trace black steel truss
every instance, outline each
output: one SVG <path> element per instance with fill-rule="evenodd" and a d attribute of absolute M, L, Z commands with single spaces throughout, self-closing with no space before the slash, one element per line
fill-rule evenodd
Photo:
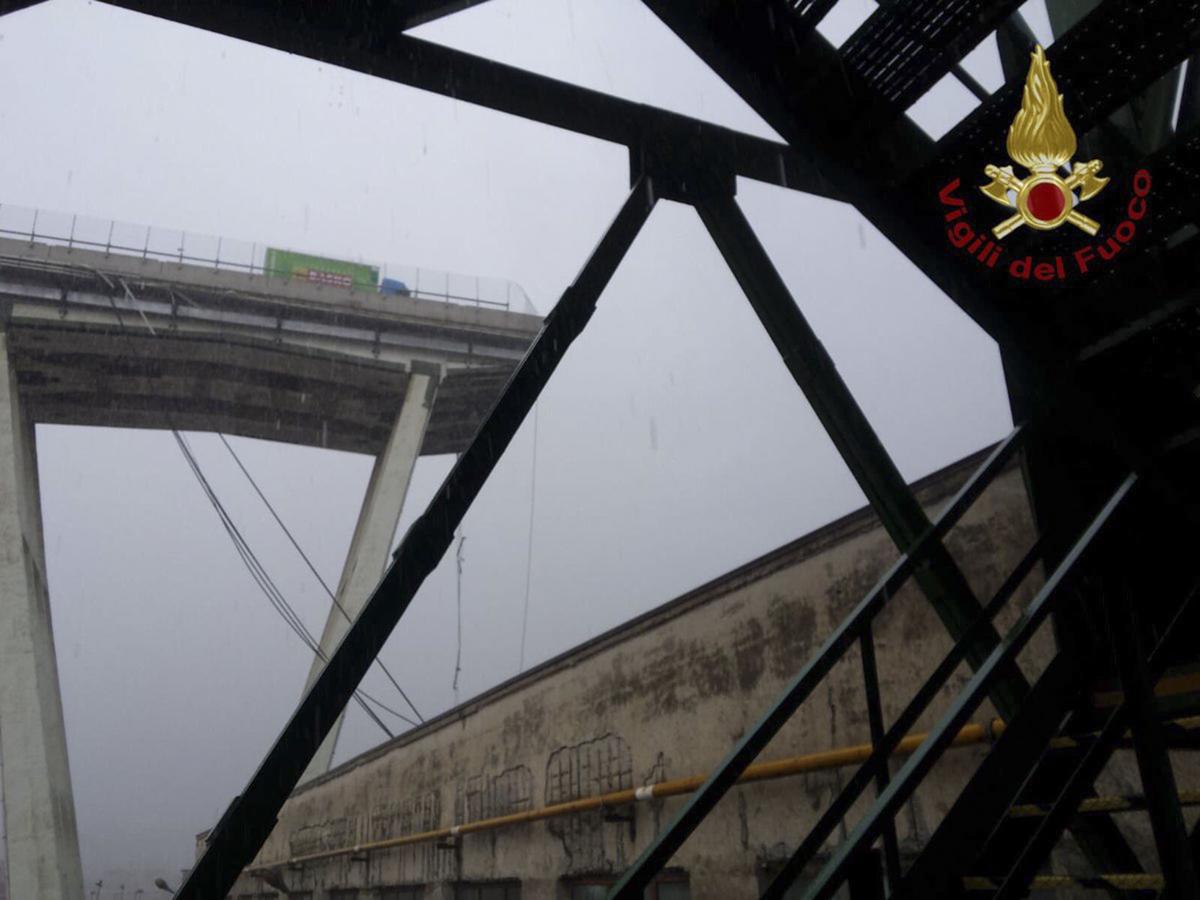
<path fill-rule="evenodd" d="M 995 450 L 953 498 L 927 532 L 888 570 L 789 683 L 782 695 L 737 744 L 670 822 L 653 840 L 613 888 L 611 898 L 639 898 L 643 890 L 711 810 L 844 655 L 859 642 L 885 604 L 940 544 L 943 538 L 1008 461 L 1019 446 L 1022 433 L 1019 428 Z M 887 753 L 879 749 L 860 770 L 865 785 Z M 847 796 L 856 786 L 853 780 L 842 796 Z M 991 627 L 989 618 L 975 633 Z M 963 653 L 968 645 L 966 640 L 958 642 Z M 898 740 L 908 731 L 892 735 Z"/>
<path fill-rule="evenodd" d="M 983 609 L 940 540 L 1024 436 L 1020 429 L 997 450 L 932 524 L 918 504 L 780 279 L 735 201 L 736 177 L 748 178 L 851 202 L 1000 344 L 1044 402 L 1039 425 L 1052 409 L 1089 441 L 1088 450 L 1110 469 L 1138 472 L 1146 485 L 1196 519 L 1188 493 L 1176 491 L 1171 461 L 1187 411 L 1172 413 L 1172 445 L 1160 433 L 1129 425 L 1134 394 L 1096 396 L 1104 380 L 1080 365 L 1085 352 L 1120 334 L 1119 345 L 1173 322 L 1192 302 L 1180 302 L 1180 291 L 1194 287 L 1195 256 L 1165 249 L 1184 227 L 1197 225 L 1200 144 L 1194 132 L 1179 135 L 1158 153 L 1154 165 L 1170 190 L 1151 228 L 1157 229 L 1123 275 L 1062 291 L 1042 309 L 1015 302 L 959 259 L 945 253 L 940 223 L 918 200 L 937 180 L 958 172 L 976 174 L 997 146 L 1015 106 L 1021 78 L 989 96 L 959 68 L 961 57 L 997 28 L 1002 52 L 1029 43 L 1011 0 L 885 3 L 836 51 L 814 30 L 837 0 L 645 0 L 647 6 L 749 103 L 787 142 L 782 144 L 599 93 L 403 35 L 404 30 L 483 0 L 106 0 L 113 4 L 365 73 L 628 147 L 634 186 L 599 244 L 425 512 L 403 538 L 393 564 L 244 791 L 209 835 L 208 847 L 178 897 L 222 896 L 267 838 L 279 809 L 424 579 L 446 551 L 453 532 L 572 341 L 582 332 L 602 291 L 660 196 L 694 205 L 801 390 L 804 393 L 902 554 L 880 583 L 618 883 L 612 896 L 634 898 L 800 703 L 822 675 L 853 644 L 861 649 L 873 753 L 802 845 L 768 895 L 777 897 L 853 802 L 874 781 L 878 795 L 872 808 L 818 876 L 810 896 L 828 896 L 848 876 L 863 890 L 885 876 L 894 891 L 902 877 L 891 819 L 964 719 L 988 693 L 1011 723 L 1007 745 L 1035 746 L 1021 724 L 1037 721 L 1036 709 L 1056 709 L 1077 674 L 1058 663 L 1030 690 L 1014 663 L 1016 652 L 1055 607 L 1062 582 L 1134 485 L 1132 474 L 1062 560 L 1019 627 L 1001 640 L 990 621 L 1045 548 L 1040 543 Z M 1108 1 L 1065 33 L 1049 50 L 1060 87 L 1074 98 L 1073 125 L 1105 130 L 1105 118 L 1198 49 L 1200 4 L 1193 0 Z M 957 642 L 930 684 L 966 658 L 977 669 L 964 691 L 924 745 L 890 780 L 883 761 L 938 687 L 925 686 L 890 728 L 884 726 L 873 654 L 872 617 L 910 574 L 918 581 Z M 939 142 L 912 125 L 903 111 L 947 73 L 957 71 L 982 105 Z M 1153 271 L 1160 294 L 1103 318 L 1072 315 L 1070 303 L 1127 294 L 1131 280 Z M 1180 854 L 1180 835 L 1165 785 L 1147 791 L 1164 843 Z M 1200 76 L 1190 68 L 1183 89 L 1180 123 L 1195 125 Z M 1151 756 L 1162 752 L 1155 730 L 1144 723 L 1135 743 Z M 1137 648 L 1123 661 L 1136 680 Z M 0 14 L 33 4 L 0 1 Z M 870 845 L 883 838 L 882 860 Z"/>
<path fill-rule="evenodd" d="M 1003 895 L 1021 896 L 1065 831 L 1129 726 L 1131 706 L 1127 700 L 1114 707 L 1095 736 L 1063 751 L 1070 770 L 1050 784 L 1053 794 L 1045 816 L 1038 820 L 1033 830 L 1025 835 L 1013 861 L 997 874 L 987 862 L 981 871 L 977 859 L 1002 832 L 995 829 L 996 817 L 1004 813 L 1037 756 L 1045 751 L 1047 732 L 1024 743 L 1022 751 L 1031 762 L 1024 767 L 1013 764 L 1013 758 L 1000 746 L 983 763 L 907 873 L 898 896 L 917 898 L 950 895 L 963 876 L 972 871 L 994 877 Z M 1145 663 L 1153 678 L 1159 676 L 1165 667 L 1174 643 L 1185 637 L 1189 615 L 1194 613 L 1195 587 L 1185 597 Z M 1005 790 L 1001 782 L 1015 771 L 1018 776 Z M 1006 731 L 999 743 L 1010 741 L 1010 731 Z M 1120 867 L 1118 871 L 1141 871 Z"/>
<path fill-rule="evenodd" d="M 1143 438 L 1126 433 L 1110 403 L 1085 387 L 1063 359 L 1063 347 L 1073 343 L 1053 312 L 1067 306 L 1071 293 L 1041 307 L 1013 302 L 1002 283 L 979 278 L 966 261 L 948 255 L 941 220 L 921 201 L 956 172 L 970 176 L 989 159 L 1004 159 L 998 147 L 1021 91 L 1021 80 L 1013 80 L 935 145 L 896 107 L 883 102 L 819 35 L 799 36 L 787 27 L 787 11 L 778 0 L 748 0 L 739 3 L 644 0 L 651 9 L 794 147 L 819 167 L 829 182 L 1000 344 L 1005 353 L 1026 365 L 1045 389 L 1069 399 L 1062 412 L 1079 431 L 1120 450 L 1126 468 L 1144 469 L 1152 450 Z M 1200 3 L 1147 0 L 1104 4 L 1048 49 L 1060 86 L 1071 83 L 1077 69 L 1083 110 L 1075 127 L 1088 128 L 1197 49 Z M 952 57 L 946 53 L 929 63 L 925 78 L 945 74 Z M 1186 215 L 1195 218 L 1195 193 L 1185 194 Z M 1133 60 L 1128 67 L 1111 65 L 1114 58 Z"/>
<path fill-rule="evenodd" d="M 712 189 L 695 198 L 696 208 L 788 368 L 901 552 L 909 551 L 930 528 L 930 522 L 843 381 L 830 358 L 790 294 L 733 198 Z M 914 576 L 955 640 L 964 638 L 980 607 L 957 564 L 940 543 L 930 546 L 926 563 Z M 1004 715 L 1013 715 L 1027 686 L 1017 668 L 1009 666 L 992 697 Z M 988 623 L 971 637 L 967 650 L 967 659 L 976 667 L 998 642 L 998 636 Z"/>
<path fill-rule="evenodd" d="M 764 899 L 781 897 L 817 853 L 865 790 L 874 772 L 878 796 L 889 782 L 887 760 L 897 745 L 911 730 L 964 659 L 966 642 L 961 640 L 950 650 L 885 733 L 876 735 L 872 724 L 873 756 L 855 772 L 820 818 L 763 895 Z M 1039 538 L 1026 552 L 986 606 L 971 628 L 976 631 L 993 620 L 1006 605 L 1040 559 L 1042 542 Z M 865 678 L 869 707 L 878 706 L 878 685 L 872 687 L 870 678 Z M 894 891 L 899 882 L 899 866 L 889 861 L 887 877 Z M 891 855 L 887 844 L 894 841 L 894 823 L 888 823 L 885 833 L 885 850 Z"/>
<path fill-rule="evenodd" d="M 990 682 L 996 678 L 1000 666 L 1015 659 L 1050 614 L 1066 582 L 1077 573 L 1076 566 L 1120 508 L 1137 482 L 1137 476 L 1132 474 L 1122 482 L 1077 541 L 1068 555 L 1049 577 L 1018 622 L 968 682 L 917 750 L 909 757 L 886 789 L 853 828 L 845 841 L 835 849 L 829 860 L 809 885 L 805 895 L 806 900 L 824 900 L 832 895 L 845 880 L 849 862 L 876 839 L 949 746 L 958 732 L 985 697 Z M 1072 660 L 1060 654 L 1039 680 L 1039 687 L 1046 681 L 1053 686 L 1046 691 L 1047 704 L 1069 693 L 1072 675 L 1076 672 Z M 1027 721 L 1041 724 L 1042 728 L 1058 726 L 1057 720 L 1029 715 Z M 1041 706 L 1036 687 L 1032 705 L 1025 710 Z"/>
<path fill-rule="evenodd" d="M 790 147 L 710 123 L 588 89 L 405 35 L 397 28 L 371 30 L 360 17 L 343 15 L 344 4 L 313 3 L 302 0 L 213 0 L 201 4 L 161 2 L 157 0 L 111 0 L 114 5 L 237 38 L 569 131 L 633 148 L 650 139 L 689 149 L 700 158 L 720 160 L 722 169 L 731 166 L 739 176 L 831 198 L 836 195 L 820 173 Z"/>
<path fill-rule="evenodd" d="M 205 851 L 176 895 L 187 900 L 224 897 L 268 837 L 280 808 L 420 587 L 450 545 L 454 532 L 572 342 L 582 331 L 594 311 L 596 302 L 653 208 L 656 199 L 649 179 L 639 179 L 584 267 L 547 318 L 543 328 L 472 441 L 455 464 L 427 508 L 405 534 L 385 574 L 241 795 L 237 796 L 209 836 Z"/>

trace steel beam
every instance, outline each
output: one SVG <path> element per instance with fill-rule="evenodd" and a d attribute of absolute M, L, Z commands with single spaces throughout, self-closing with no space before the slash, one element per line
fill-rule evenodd
<path fill-rule="evenodd" d="M 203 900 L 224 896 L 270 834 L 278 812 L 418 590 L 448 548 L 455 531 L 572 342 L 581 333 L 595 310 L 595 304 L 656 203 L 649 179 L 639 179 L 582 270 L 547 317 L 542 330 L 466 450 L 462 453 L 424 512 L 410 528 L 397 549 L 392 564 L 244 790 L 232 803 L 210 834 L 204 852 L 177 895 L 180 900 Z"/>
<path fill-rule="evenodd" d="M 676 815 L 626 871 L 609 893 L 610 900 L 639 900 L 642 891 L 711 810 L 853 644 L 882 607 L 885 600 L 895 592 L 924 560 L 931 547 L 937 544 L 1004 466 L 1020 444 L 1022 429 L 1017 429 L 989 456 L 945 507 L 929 531 L 881 577 L 875 586 L 826 639 L 820 648 L 789 683 L 782 695 L 738 742 Z"/>
<path fill-rule="evenodd" d="M 1000 667 L 1016 658 L 1050 614 L 1065 583 L 1076 574 L 1076 567 L 1123 504 L 1139 479 L 1131 473 L 1112 495 L 1064 559 L 1049 577 L 1014 628 L 1009 632 L 984 665 L 977 670 L 922 744 L 908 759 L 884 792 L 861 819 L 813 880 L 804 900 L 826 900 L 834 894 L 845 878 L 847 866 L 854 855 L 877 838 L 885 825 L 911 796 L 951 743 L 959 730 L 983 700 Z"/>
<path fill-rule="evenodd" d="M 927 206 L 913 201 L 914 192 L 927 186 L 930 172 L 947 178 L 964 159 L 973 162 L 1003 135 L 1019 101 L 1023 79 L 1010 81 L 936 145 L 899 111 L 856 141 L 851 129 L 864 104 L 872 105 L 871 91 L 843 67 L 836 51 L 818 34 L 807 35 L 800 44 L 786 26 L 788 7 L 779 0 L 746 0 L 735 5 L 709 0 L 698 5 L 690 0 L 643 0 L 650 9 L 800 153 L 817 165 L 843 198 L 852 203 L 959 306 L 1002 345 L 1018 347 L 1045 367 L 1055 359 L 1053 343 L 1037 332 L 998 286 L 989 285 L 970 265 L 947 252 L 940 217 L 928 215 Z M 1196 18 L 1195 3 L 1146 0 L 1135 4 L 1107 4 L 1048 49 L 1061 88 L 1070 83 L 1079 110 L 1072 122 L 1081 133 L 1191 53 L 1197 37 L 1182 20 Z M 1138 62 L 1136 73 L 1109 64 L 1109 55 L 1086 52 L 1096 33 L 1110 33 Z M 1144 17 L 1169 21 L 1174 14 L 1181 26 L 1167 31 L 1168 43 L 1154 52 L 1134 52 L 1143 33 Z M 810 81 L 824 72 L 818 91 Z M 1083 64 L 1089 68 L 1078 77 L 1072 72 Z"/>
<path fill-rule="evenodd" d="M 1200 883 L 1188 844 L 1187 833 L 1178 796 L 1178 790 L 1161 723 L 1155 713 L 1153 691 L 1142 634 L 1142 625 L 1135 610 L 1139 593 L 1131 583 L 1109 595 L 1110 635 L 1115 648 L 1126 704 L 1129 708 L 1134 749 L 1166 889 L 1165 897 L 1174 900 L 1200 897 Z"/>
<path fill-rule="evenodd" d="M 835 364 L 799 309 L 733 197 L 710 192 L 697 200 L 697 211 L 791 373 L 899 550 L 906 553 L 930 528 L 930 522 L 836 368 Z M 956 562 L 939 542 L 931 548 L 927 565 L 915 574 L 920 587 L 955 640 L 964 638 L 981 609 Z M 1015 665 L 1009 665 L 996 684 L 992 699 L 1003 717 L 1013 716 L 1029 686 Z M 990 623 L 969 643 L 967 661 L 977 668 L 1000 640 Z"/>
<path fill-rule="evenodd" d="M 942 823 L 897 891 L 897 900 L 923 900 L 930 897 L 953 896 L 955 888 L 973 861 L 972 852 L 982 845 L 998 821 L 1002 821 L 1007 810 L 1060 726 L 1064 712 L 1086 687 L 1086 662 L 1060 651 L 1040 678 L 1017 717 L 1011 721 L 957 798 Z"/>
<path fill-rule="evenodd" d="M 390 4 L 395 10 L 394 15 L 398 26 L 404 31 L 482 4 L 485 0 L 390 0 Z"/>
<path fill-rule="evenodd" d="M 667 135 L 673 142 L 697 147 L 705 156 L 730 160 L 739 175 L 771 184 L 838 199 L 821 172 L 788 146 L 688 117 L 578 86 L 401 34 L 397 28 L 371 31 L 369 25 L 341 15 L 342 4 L 322 4 L 317 20 L 292 15 L 298 10 L 311 10 L 310 4 L 296 0 L 255 0 L 248 2 L 216 0 L 200 3 L 165 0 L 104 0 L 113 5 L 327 63 L 613 143 L 634 147 L 650 132 Z"/>
<path fill-rule="evenodd" d="M 1015 898 L 1024 896 L 1031 882 L 1068 825 L 1076 815 L 1076 811 L 1120 742 L 1128 727 L 1130 707 L 1123 701 L 1110 714 L 1096 739 L 1091 742 L 1070 777 L 1065 780 L 1048 814 L 1044 817 L 1005 879 L 999 893 L 1000 898 Z M 1187 595 L 1160 639 L 1147 664 L 1151 672 L 1158 672 L 1170 655 L 1172 645 L 1186 630 L 1185 625 L 1198 590 L 1194 588 Z"/>
<path fill-rule="evenodd" d="M 1003 135 L 1020 95 L 1021 83 L 1010 82 L 935 147 L 899 110 L 893 119 L 864 134 L 853 123 L 864 103 L 870 105 L 870 90 L 845 69 L 833 48 L 817 33 L 799 42 L 786 25 L 789 9 L 781 0 L 749 0 L 736 4 L 682 0 L 644 0 L 647 6 L 724 79 L 798 151 L 813 162 L 839 191 L 1007 352 L 1018 355 L 1038 377 L 1040 390 L 1070 398 L 1063 413 L 1105 452 L 1115 449 L 1127 469 L 1146 470 L 1148 483 L 1162 496 L 1171 496 L 1146 465 L 1147 447 L 1117 426 L 1109 404 L 1083 390 L 1061 353 L 1056 321 L 1047 319 L 1041 306 L 1013 304 L 1001 284 L 989 282 L 968 262 L 948 253 L 940 220 L 913 198 L 934 189 L 932 180 L 976 163 Z M 1183 0 L 1145 0 L 1139 3 L 1104 5 L 1048 50 L 1061 86 L 1069 83 L 1083 113 L 1075 117 L 1075 127 L 1085 130 L 1194 50 L 1196 3 Z M 1135 69 L 1109 65 L 1110 53 L 1097 53 L 1093 44 L 1108 34 L 1112 52 L 1129 51 Z M 1162 30 L 1166 42 L 1151 51 L 1143 48 L 1148 22 L 1172 21 L 1177 23 Z"/>
<path fill-rule="evenodd" d="M 0 16 L 1 16 L 40 4 L 44 0 L 0 0 Z"/>
<path fill-rule="evenodd" d="M 782 900 L 795 880 L 815 857 L 829 837 L 849 813 L 868 785 L 873 772 L 885 772 L 890 756 L 903 738 L 910 733 L 931 703 L 937 698 L 946 683 L 964 660 L 966 643 L 961 641 L 954 645 L 896 718 L 887 732 L 877 739 L 872 735 L 873 748 L 871 758 L 862 764 L 827 807 L 817 821 L 762 895 L 762 900 Z M 1005 606 L 1041 557 L 1042 540 L 1038 538 L 998 589 L 972 626 L 973 632 L 992 620 Z M 889 875 L 889 885 L 894 894 L 898 887 L 898 881 Z M 888 780 L 884 780 L 876 796 L 886 789 Z"/>
<path fill-rule="evenodd" d="M 862 666 L 872 747 L 879 748 L 884 744 L 886 735 L 880 693 L 873 628 L 868 624 L 860 638 L 860 657 Z M 889 889 L 894 892 L 899 882 L 901 869 L 899 847 L 895 826 L 893 821 L 885 828 L 883 838 L 884 868 Z M 889 780 L 888 763 L 886 759 L 875 767 L 876 797 L 886 789 Z"/>

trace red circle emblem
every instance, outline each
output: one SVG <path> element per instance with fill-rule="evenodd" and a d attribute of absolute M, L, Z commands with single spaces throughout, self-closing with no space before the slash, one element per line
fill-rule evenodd
<path fill-rule="evenodd" d="M 1063 192 L 1056 184 L 1049 182 L 1043 182 L 1033 186 L 1028 195 L 1027 202 L 1027 209 L 1032 216 L 1040 221 L 1051 222 L 1060 216 L 1065 208 L 1066 198 Z"/>

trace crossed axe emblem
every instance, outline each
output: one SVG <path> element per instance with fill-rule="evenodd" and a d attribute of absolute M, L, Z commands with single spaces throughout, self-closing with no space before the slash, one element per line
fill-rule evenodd
<path fill-rule="evenodd" d="M 991 229 L 998 240 L 1025 224 L 1041 230 L 1051 230 L 1066 220 L 1093 237 L 1099 231 L 1099 223 L 1073 208 L 1074 191 L 1079 188 L 1079 201 L 1083 202 L 1094 196 L 1110 181 L 1097 175 L 1103 164 L 1097 159 L 1085 163 L 1076 162 L 1070 175 L 1063 179 L 1055 171 L 1034 170 L 1028 178 L 1022 179 L 1015 175 L 1012 166 L 998 167 L 989 163 L 985 168 L 985 174 L 992 179 L 991 183 L 979 189 L 992 200 L 1017 212 Z M 1047 215 L 1044 210 L 1048 203 L 1050 209 L 1059 208 L 1053 215 Z"/>

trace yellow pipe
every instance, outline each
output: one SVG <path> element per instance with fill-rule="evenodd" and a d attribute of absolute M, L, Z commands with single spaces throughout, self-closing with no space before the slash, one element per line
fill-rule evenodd
<path fill-rule="evenodd" d="M 604 808 L 624 806 L 639 801 L 687 794 L 696 791 L 706 780 L 709 775 L 695 775 L 636 788 L 626 789 L 544 807 L 413 834 L 296 856 L 278 863 L 256 866 L 247 870 L 249 874 L 339 856 L 400 847 Z M 792 776 L 860 764 L 869 759 L 874 745 L 867 743 L 754 764 L 746 768 L 737 783 L 746 783 Z M 995 741 L 1005 732 L 1006 723 L 997 718 L 987 723 L 974 723 L 963 726 L 950 745 L 960 747 Z M 892 753 L 895 757 L 911 754 L 927 737 L 928 733 L 914 733 L 902 738 Z M 1190 729 L 1200 728 L 1200 716 L 1175 720 L 1175 724 Z M 1074 738 L 1057 738 L 1051 741 L 1051 747 L 1076 746 Z"/>
<path fill-rule="evenodd" d="M 617 807 L 643 800 L 681 795 L 696 791 L 709 776 L 698 775 L 669 780 L 642 787 L 622 790 L 520 812 L 408 835 L 296 856 L 279 863 L 251 867 L 250 873 L 350 854 L 394 848 L 608 807 Z M 754 782 L 843 767 L 864 762 L 870 757 L 874 745 L 868 743 L 750 765 L 743 773 L 737 783 Z M 998 718 L 986 724 L 971 724 L 962 727 L 951 746 L 968 746 L 994 740 L 1004 732 L 1005 723 Z M 900 740 L 892 755 L 906 755 L 914 751 L 927 737 L 927 733 L 914 733 Z"/>

